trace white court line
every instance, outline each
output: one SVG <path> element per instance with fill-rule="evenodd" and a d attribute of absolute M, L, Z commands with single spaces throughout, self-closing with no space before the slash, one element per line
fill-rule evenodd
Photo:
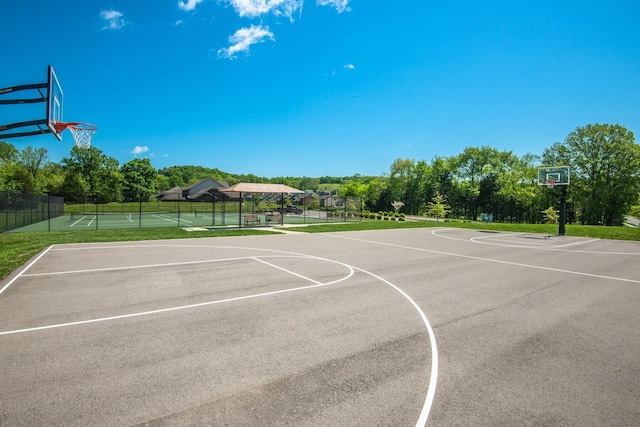
<path fill-rule="evenodd" d="M 491 239 L 495 238 L 504 237 L 516 236 L 522 233 L 511 233 L 507 234 L 498 233 L 484 236 L 480 236 L 471 238 L 471 240 Z"/>
<path fill-rule="evenodd" d="M 172 218 L 158 215 L 152 215 L 153 217 L 161 219 L 165 221 L 173 222 L 178 224 L 182 222 L 189 223 L 191 224 L 193 222 L 188 220 L 180 218 L 180 220 L 176 220 Z"/>
<path fill-rule="evenodd" d="M 404 298 L 408 300 L 420 316 L 428 332 L 430 344 L 432 364 L 426 398 L 418 420 L 415 427 L 423 427 L 426 425 L 431 408 L 434 400 L 437 383 L 439 361 L 436 341 L 433 329 L 425 314 L 417 303 L 407 294 L 394 284 L 375 274 L 360 268 L 354 267 L 354 268 L 383 282 L 394 289 L 401 294 Z"/>
<path fill-rule="evenodd" d="M 87 217 L 85 216 L 84 216 L 77 221 L 70 225 L 70 227 L 72 227 L 76 225 L 82 221 Z"/>
<path fill-rule="evenodd" d="M 58 324 L 0 332 L 0 336 L 14 334 L 60 328 L 65 327 L 123 319 L 143 316 L 182 310 L 219 304 L 263 297 L 292 292 L 310 289 L 330 285 L 321 283 L 307 286 L 258 294 L 213 301 L 168 308 L 153 310 L 148 311 L 108 317 L 92 319 L 81 321 Z"/>
<path fill-rule="evenodd" d="M 326 283 L 319 282 L 307 277 L 291 271 L 260 260 L 255 257 L 246 257 L 241 259 L 250 259 L 262 262 L 267 265 L 314 283 L 313 285 L 268 292 L 225 299 L 192 304 L 187 305 L 127 314 L 58 324 L 0 332 L 0 336 L 51 329 L 95 323 L 129 318 L 194 308 L 263 297 L 321 287 L 333 285 L 349 279 L 354 275 L 354 268 L 346 264 L 335 261 L 315 257 L 303 256 L 297 256 L 303 258 L 318 259 L 342 265 L 348 269 L 350 273 L 343 277 Z M 29 264 L 31 265 L 37 261 L 40 257 Z"/>
<path fill-rule="evenodd" d="M 522 241 L 513 241 L 504 239 L 504 238 L 514 236 L 522 235 L 524 233 L 514 233 L 504 234 L 500 233 L 489 236 L 485 236 L 471 237 L 469 240 L 476 243 L 486 244 L 490 244 L 504 246 L 504 243 L 508 242 L 522 244 Z M 540 243 L 532 241 L 526 243 L 528 244 L 523 246 L 529 247 L 526 245 L 536 246 L 540 246 L 549 247 L 550 245 L 544 243 Z M 490 240 L 488 239 L 500 240 L 497 242 L 486 242 L 482 240 Z M 437 236 L 441 237 L 440 235 Z"/>
<path fill-rule="evenodd" d="M 273 268 L 281 270 L 286 272 L 297 277 L 299 277 L 317 284 L 320 284 L 320 282 L 314 280 L 302 275 L 298 274 L 286 269 L 264 261 L 257 257 L 252 257 L 252 259 L 267 265 Z"/>
<path fill-rule="evenodd" d="M 45 250 L 22 270 L 12 279 L 1 289 L 0 290 L 0 294 L 1 294 L 7 289 L 19 278 L 25 275 L 24 273 L 32 266 L 38 261 L 52 248 L 53 248 L 53 244 Z"/>
<path fill-rule="evenodd" d="M 379 276 L 365 270 L 340 262 L 324 258 L 285 251 L 269 249 L 256 249 L 262 251 L 273 252 L 301 258 L 314 259 L 342 265 L 350 270 L 350 275 L 325 284 L 317 282 L 311 279 L 254 257 L 230 258 L 231 259 L 244 259 L 251 258 L 315 283 L 309 286 L 270 292 L 182 306 L 101 318 L 75 322 L 0 332 L 0 336 L 37 331 L 116 320 L 207 306 L 256 298 L 329 286 L 346 280 L 353 276 L 354 270 L 358 270 L 379 280 L 391 287 L 403 296 L 414 308 L 421 318 L 427 330 L 429 338 L 431 351 L 431 365 L 430 378 L 424 403 L 415 427 L 422 427 L 426 425 L 435 395 L 438 370 L 438 356 L 435 335 L 426 315 L 414 300 L 397 286 Z M 189 247 L 218 248 L 257 250 L 254 248 L 222 246 L 185 245 Z M 136 248 L 163 247 L 169 246 L 173 248 L 184 246 L 182 245 L 135 245 Z M 60 248 L 64 250 L 84 250 L 88 248 Z M 30 264 L 25 270 L 44 255 L 44 253 Z M 73 272 L 58 272 L 57 274 L 68 274 Z M 89 270 L 90 271 L 103 271 L 111 269 Z M 53 273 L 43 273 L 31 275 L 45 275 Z M 92 249 L 100 249 L 98 246 Z"/>
<path fill-rule="evenodd" d="M 621 278 L 617 277 L 600 275 L 569 270 L 534 265 L 493 259 L 447 252 L 395 244 L 374 241 L 331 234 L 332 237 L 364 242 L 374 244 L 412 250 L 442 255 L 495 263 L 521 267 L 557 272 L 595 278 L 617 281 L 636 283 L 640 284 L 640 280 Z M 458 239 L 454 239 L 467 242 L 469 240 Z"/>
<path fill-rule="evenodd" d="M 236 257 L 232 258 L 228 258 L 208 260 L 190 261 L 167 263 L 156 264 L 136 265 L 130 266 L 110 267 L 91 269 L 62 271 L 39 273 L 24 274 L 23 277 L 52 276 L 57 275 L 76 274 L 91 273 L 113 271 L 150 268 L 170 267 L 186 265 L 193 265 L 209 263 L 225 262 L 230 261 L 245 260 L 253 257 Z"/>
<path fill-rule="evenodd" d="M 512 245 L 494 242 L 478 241 L 467 238 L 461 238 L 448 236 L 444 234 L 439 234 L 438 231 L 449 231 L 454 229 L 438 229 L 431 231 L 431 234 L 437 237 L 464 242 L 468 242 L 472 241 L 474 243 L 504 247 L 520 248 L 525 249 L 535 249 L 540 250 L 565 252 L 591 254 L 614 255 L 640 255 L 640 252 L 616 252 L 598 251 L 576 250 L 568 250 L 562 249 L 563 247 L 576 244 L 587 243 L 602 240 L 600 239 L 594 239 L 587 241 L 582 241 L 577 243 L 573 243 L 565 245 L 542 245 L 538 244 L 520 245 L 522 244 Z M 621 241 L 627 243 L 635 243 L 632 241 Z"/>
<path fill-rule="evenodd" d="M 560 248 L 577 245 L 585 244 L 601 240 L 599 239 L 590 239 L 592 240 L 574 242 L 563 245 L 555 245 L 556 248 Z"/>
<path fill-rule="evenodd" d="M 597 239 L 586 240 L 569 243 L 562 245 L 551 245 L 543 243 L 533 242 L 527 242 L 527 245 L 521 245 L 522 241 L 503 240 L 504 237 L 508 237 L 520 235 L 527 235 L 527 233 L 512 233 L 508 234 L 502 234 L 490 236 L 485 236 L 473 237 L 468 240 L 478 243 L 495 245 L 502 246 L 508 246 L 506 245 L 502 244 L 506 242 L 519 244 L 523 247 L 535 246 L 539 246 L 548 248 L 552 249 L 584 244 L 601 240 L 596 238 Z M 485 242 L 481 240 L 490 240 L 488 239 L 500 240 L 497 242 Z"/>

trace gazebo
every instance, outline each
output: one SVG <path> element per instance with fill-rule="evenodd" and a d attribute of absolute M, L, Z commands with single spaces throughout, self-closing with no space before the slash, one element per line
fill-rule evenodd
<path fill-rule="evenodd" d="M 281 212 L 284 212 L 284 194 L 292 194 L 303 193 L 303 191 L 294 188 L 283 184 L 246 183 L 239 183 L 220 190 L 221 192 L 228 193 L 239 193 L 239 199 L 242 200 L 242 193 L 259 194 L 281 194 Z M 240 203 L 239 212 L 239 226 L 242 226 L 242 203 Z M 283 215 L 280 215 L 280 225 L 283 225 Z"/>

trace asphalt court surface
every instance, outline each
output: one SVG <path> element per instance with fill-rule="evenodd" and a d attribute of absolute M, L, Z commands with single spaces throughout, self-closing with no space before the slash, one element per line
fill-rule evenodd
<path fill-rule="evenodd" d="M 640 415 L 640 291 L 640 243 L 566 237 L 439 228 L 316 234 L 293 233 L 265 236 L 52 246 L 0 284 L 0 425 L 364 425 L 636 425 Z"/>

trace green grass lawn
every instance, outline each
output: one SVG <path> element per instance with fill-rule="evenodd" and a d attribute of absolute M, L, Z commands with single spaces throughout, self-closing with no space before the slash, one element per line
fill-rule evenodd
<path fill-rule="evenodd" d="M 177 227 L 166 228 L 99 230 L 76 232 L 5 233 L 0 235 L 0 279 L 4 278 L 38 253 L 52 244 L 151 240 L 253 235 L 274 233 L 265 229 L 238 228 L 197 232 L 189 232 Z M 404 222 L 371 220 L 364 220 L 360 222 L 332 223 L 291 228 L 290 230 L 300 232 L 322 232 L 397 229 L 402 228 L 447 227 L 492 230 L 508 232 L 521 232 L 557 235 L 558 225 L 482 223 L 462 222 L 408 221 Z M 628 240 L 640 241 L 640 228 L 566 225 L 566 235 L 605 239 Z"/>

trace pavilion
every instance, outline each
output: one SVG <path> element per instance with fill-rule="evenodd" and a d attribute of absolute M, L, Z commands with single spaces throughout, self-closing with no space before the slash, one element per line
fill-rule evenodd
<path fill-rule="evenodd" d="M 281 212 L 284 212 L 284 194 L 294 194 L 303 193 L 303 191 L 294 188 L 283 184 L 250 183 L 249 183 L 240 183 L 219 190 L 224 193 L 239 193 L 239 199 L 242 200 L 242 193 L 257 194 L 281 194 Z M 242 226 L 242 203 L 240 203 L 239 214 L 239 225 Z M 283 225 L 283 216 L 281 213 L 280 218 L 280 225 Z"/>

